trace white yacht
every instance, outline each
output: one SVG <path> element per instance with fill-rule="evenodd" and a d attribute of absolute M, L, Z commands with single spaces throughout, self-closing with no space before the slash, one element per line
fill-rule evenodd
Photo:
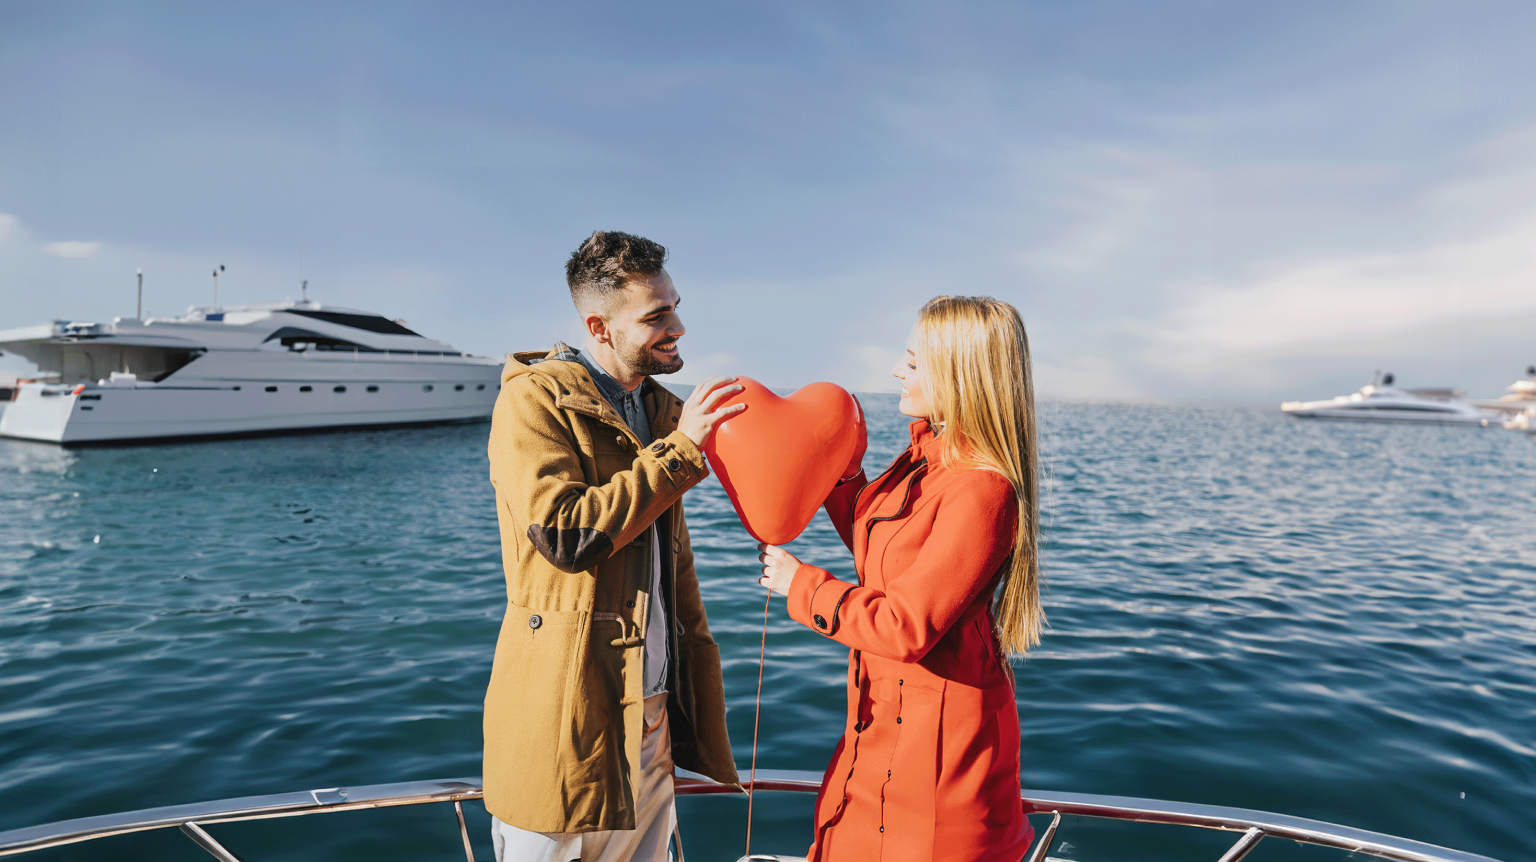
<path fill-rule="evenodd" d="M 423 337 L 402 324 L 374 313 L 302 301 L 222 307 L 193 307 L 177 318 L 117 318 L 111 324 L 65 321 L 0 331 L 0 349 L 22 356 L 40 368 L 42 380 L 20 384 L 0 420 L 0 435 L 69 445 L 164 438 L 259 434 L 299 430 L 483 420 L 490 415 L 499 385 L 500 359 L 463 354 L 446 343 Z"/>
<path fill-rule="evenodd" d="M 1393 387 L 1394 379 L 1390 372 L 1382 376 L 1379 372 L 1374 380 L 1355 393 L 1326 400 L 1305 402 L 1297 401 L 1283 402 L 1281 410 L 1299 418 L 1310 418 L 1400 422 L 1421 422 L 1487 426 L 1492 415 L 1461 399 L 1463 393 L 1448 389 L 1401 389 Z"/>
<path fill-rule="evenodd" d="M 1476 400 L 1468 402 L 1480 408 L 1497 411 L 1505 415 L 1503 425 L 1506 429 L 1522 431 L 1536 435 L 1536 364 L 1526 368 L 1526 378 L 1515 382 L 1506 388 L 1506 394 L 1496 400 Z"/>

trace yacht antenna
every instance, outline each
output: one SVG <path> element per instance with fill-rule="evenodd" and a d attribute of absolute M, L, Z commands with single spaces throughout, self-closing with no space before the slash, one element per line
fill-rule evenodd
<path fill-rule="evenodd" d="M 218 289 L 218 281 L 220 273 L 225 270 L 225 266 L 221 264 L 212 272 L 214 287 L 214 306 L 216 310 L 219 306 Z"/>
<path fill-rule="evenodd" d="M 142 268 L 137 269 L 137 294 L 136 319 L 142 320 L 142 289 L 143 279 Z"/>
<path fill-rule="evenodd" d="M 301 301 L 307 303 L 307 279 L 301 281 Z"/>

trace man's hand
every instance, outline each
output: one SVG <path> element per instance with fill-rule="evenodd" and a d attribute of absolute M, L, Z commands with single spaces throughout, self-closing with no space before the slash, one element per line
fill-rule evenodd
<path fill-rule="evenodd" d="M 679 429 L 702 450 L 719 422 L 746 409 L 746 404 L 738 404 L 716 411 L 715 406 L 722 400 L 742 391 L 745 387 L 734 383 L 736 377 L 712 377 L 699 384 L 684 403 L 679 423 Z"/>
<path fill-rule="evenodd" d="M 763 573 L 758 583 L 781 595 L 788 596 L 796 572 L 802 562 L 781 547 L 759 542 L 757 547 L 759 551 L 759 560 L 763 567 Z"/>

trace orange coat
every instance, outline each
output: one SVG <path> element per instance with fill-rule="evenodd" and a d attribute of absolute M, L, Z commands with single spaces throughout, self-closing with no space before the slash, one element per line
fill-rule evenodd
<path fill-rule="evenodd" d="M 1020 798 L 1019 724 L 1013 684 L 995 637 L 989 603 L 1011 551 L 1017 515 L 1017 503 L 1008 480 L 988 470 L 944 470 L 928 423 L 912 424 L 912 444 L 880 478 L 866 484 L 862 476 L 834 490 L 824 507 L 855 559 L 860 585 L 849 584 L 816 567 L 802 563 L 794 577 L 787 604 L 792 618 L 850 647 L 847 725 L 823 780 L 816 807 L 814 843 L 806 855 L 821 862 L 889 860 L 1020 860 L 1034 837 Z"/>

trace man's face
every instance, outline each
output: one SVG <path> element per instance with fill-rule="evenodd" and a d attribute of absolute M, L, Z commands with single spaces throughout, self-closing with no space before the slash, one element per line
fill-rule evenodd
<path fill-rule="evenodd" d="M 616 355 L 636 376 L 676 373 L 684 364 L 677 347 L 677 341 L 686 331 L 676 311 L 680 301 L 669 275 L 663 270 L 650 278 L 634 280 L 617 296 L 610 300 L 607 317 L 607 327 Z"/>

